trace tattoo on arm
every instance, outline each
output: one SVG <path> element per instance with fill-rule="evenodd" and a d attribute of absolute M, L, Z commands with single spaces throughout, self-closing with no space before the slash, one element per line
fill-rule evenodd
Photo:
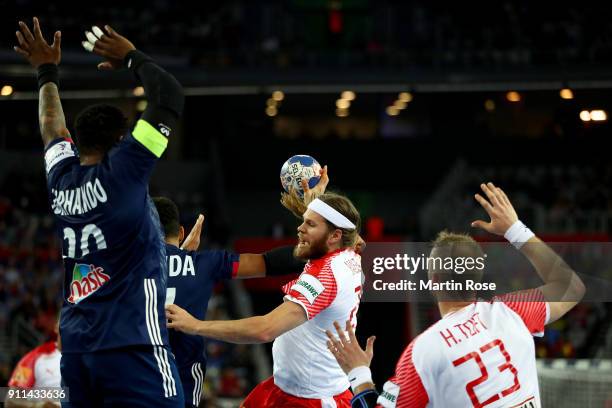
<path fill-rule="evenodd" d="M 54 82 L 48 82 L 40 88 L 39 97 L 39 121 L 40 129 L 44 145 L 46 146 L 52 141 L 57 138 L 70 136 L 66 126 L 65 119 L 57 86 Z"/>

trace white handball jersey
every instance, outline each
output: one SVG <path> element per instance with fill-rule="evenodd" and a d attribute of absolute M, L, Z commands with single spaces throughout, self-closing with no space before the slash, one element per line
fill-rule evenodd
<path fill-rule="evenodd" d="M 61 387 L 61 378 L 60 367 L 61 353 L 59 350 L 55 349 L 52 353 L 40 356 L 35 363 L 35 376 L 36 380 L 33 388 L 44 388 L 48 387 L 57 388 Z"/>
<path fill-rule="evenodd" d="M 304 308 L 308 321 L 278 337 L 273 343 L 274 383 L 284 392 L 301 398 L 328 398 L 339 394 L 348 389 L 350 385 L 346 376 L 327 347 L 327 337 L 324 331 L 329 330 L 335 333 L 333 322 L 337 321 L 342 325 L 350 319 L 354 328 L 357 323 L 356 316 L 361 296 L 362 273 L 360 256 L 351 249 L 342 249 L 328 254 L 321 258 L 308 262 L 300 276 L 283 287 L 286 301 L 295 302 Z"/>
<path fill-rule="evenodd" d="M 39 346 L 25 355 L 18 363 L 13 372 L 8 384 L 11 387 L 28 389 L 35 388 L 50 387 L 59 388 L 61 384 L 61 376 L 60 367 L 61 353 L 57 348 L 55 341 L 50 341 Z"/>
<path fill-rule="evenodd" d="M 396 367 L 395 376 L 385 383 L 378 401 L 380 407 L 415 408 L 433 407 L 454 408 L 476 407 L 481 408 L 541 408 L 533 336 L 542 336 L 549 317 L 549 308 L 539 289 L 501 296 L 490 302 L 476 302 L 455 312 L 450 313 L 413 340 L 403 353 Z"/>

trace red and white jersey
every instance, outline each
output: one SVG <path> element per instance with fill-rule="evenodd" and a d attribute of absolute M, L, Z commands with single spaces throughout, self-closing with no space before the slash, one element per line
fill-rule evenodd
<path fill-rule="evenodd" d="M 327 347 L 327 337 L 324 331 L 329 330 L 335 333 L 333 322 L 343 323 L 350 319 L 355 328 L 357 323 L 356 316 L 360 301 L 362 280 L 361 257 L 351 249 L 341 249 L 328 254 L 323 257 L 307 263 L 302 274 L 295 280 L 284 286 L 285 300 L 297 303 L 304 308 L 308 321 L 278 337 L 273 343 L 274 382 L 282 391 L 298 397 L 323 399 L 332 397 L 346 391 L 350 386 L 346 376 Z"/>
<path fill-rule="evenodd" d="M 28 389 L 31 388 L 44 388 L 48 387 L 59 388 L 61 384 L 60 362 L 61 354 L 57 348 L 55 342 L 51 341 L 44 344 L 27 353 L 18 363 L 13 372 L 8 384 L 9 387 L 22 388 Z"/>
<path fill-rule="evenodd" d="M 476 302 L 462 309 L 448 314 L 412 341 L 403 353 L 396 367 L 395 376 L 385 383 L 377 402 L 381 407 L 414 408 L 434 407 L 455 408 L 475 407 L 482 408 L 541 408 L 533 336 L 542 336 L 549 317 L 549 307 L 539 289 L 506 295 L 491 302 Z"/>

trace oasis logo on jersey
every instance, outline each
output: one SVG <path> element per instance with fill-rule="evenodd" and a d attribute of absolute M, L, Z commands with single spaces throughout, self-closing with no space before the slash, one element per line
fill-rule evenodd
<path fill-rule="evenodd" d="M 67 300 L 71 303 L 76 304 L 88 297 L 101 288 L 104 284 L 110 280 L 110 276 L 104 273 L 102 267 L 97 267 L 93 265 L 81 264 L 75 264 L 73 271 L 73 278 L 70 287 L 70 295 Z"/>
<path fill-rule="evenodd" d="M 96 208 L 98 204 L 107 202 L 108 198 L 107 193 L 97 177 L 93 182 L 89 181 L 83 185 L 73 189 L 61 190 L 51 189 L 53 195 L 52 204 L 52 209 L 55 215 L 69 215 L 84 214 Z"/>

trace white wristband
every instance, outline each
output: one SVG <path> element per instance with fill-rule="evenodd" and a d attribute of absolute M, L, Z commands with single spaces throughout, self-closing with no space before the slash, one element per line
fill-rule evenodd
<path fill-rule="evenodd" d="M 504 233 L 504 236 L 515 248 L 520 250 L 525 243 L 535 235 L 524 223 L 518 220 Z"/>
<path fill-rule="evenodd" d="M 350 385 L 353 391 L 359 386 L 368 383 L 373 383 L 370 368 L 366 366 L 359 366 L 352 369 L 348 374 Z"/>

